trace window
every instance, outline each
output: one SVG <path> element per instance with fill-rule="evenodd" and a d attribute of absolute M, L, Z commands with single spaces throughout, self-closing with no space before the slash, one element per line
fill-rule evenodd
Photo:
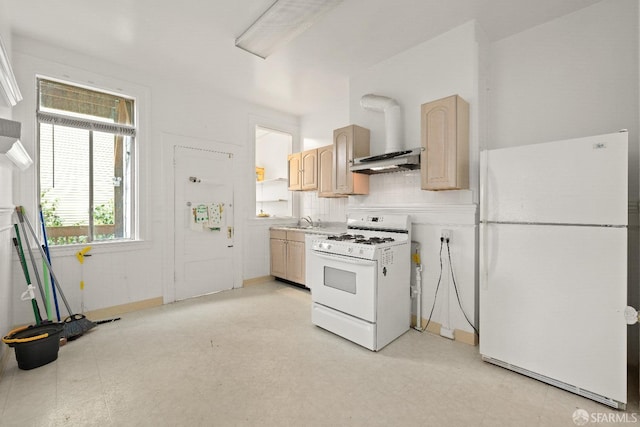
<path fill-rule="evenodd" d="M 38 109 L 37 113 L 39 156 L 40 200 L 50 245 L 58 245 L 104 241 L 120 241 L 134 238 L 134 147 L 136 131 L 134 99 L 52 80 L 38 79 Z"/>

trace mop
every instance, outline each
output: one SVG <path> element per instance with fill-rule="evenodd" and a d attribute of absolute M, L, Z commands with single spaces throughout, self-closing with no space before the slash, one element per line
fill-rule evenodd
<path fill-rule="evenodd" d="M 87 253 L 91 250 L 91 246 L 87 246 L 81 250 L 76 253 L 76 258 L 81 265 L 81 278 L 80 282 L 81 298 L 81 313 L 83 314 L 85 313 L 84 298 L 84 289 L 85 285 L 84 280 L 84 263 L 85 257 L 90 257 L 91 255 Z"/>
<path fill-rule="evenodd" d="M 96 323 L 91 321 L 81 314 L 73 314 L 69 304 L 62 290 L 60 283 L 55 274 L 50 263 L 47 258 L 45 253 L 40 244 L 36 245 L 39 250 L 43 260 L 48 268 L 54 284 L 59 292 L 69 316 L 64 321 L 64 327 L 62 335 L 69 340 L 76 338 L 80 336 L 89 330 L 95 327 Z M 26 223 L 31 234 L 37 242 L 38 236 L 29 221 L 22 206 L 16 206 L 16 212 L 22 227 Z"/>
<path fill-rule="evenodd" d="M 87 246 L 81 250 L 76 253 L 76 258 L 81 265 L 81 279 L 80 283 L 81 297 L 81 313 L 83 314 L 85 313 L 84 298 L 84 290 L 85 286 L 84 279 L 84 265 L 85 257 L 89 257 L 92 255 L 87 253 L 91 250 L 91 246 Z M 120 316 L 115 318 L 107 319 L 95 321 L 97 325 L 108 323 L 120 320 Z"/>
<path fill-rule="evenodd" d="M 12 239 L 15 248 L 27 283 L 27 290 L 21 295 L 21 299 L 24 300 L 30 299 L 31 301 L 35 319 L 38 326 L 42 323 L 42 319 L 34 291 L 35 287 L 31 283 L 27 265 L 26 262 L 19 238 L 18 230 L 17 225 L 15 225 L 16 237 Z"/>

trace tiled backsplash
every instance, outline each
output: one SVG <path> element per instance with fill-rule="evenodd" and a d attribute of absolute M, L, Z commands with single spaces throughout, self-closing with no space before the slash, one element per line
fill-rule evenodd
<path fill-rule="evenodd" d="M 359 207 L 368 206 L 397 206 L 435 204 L 464 204 L 472 202 L 472 192 L 469 190 L 447 191 L 426 191 L 421 189 L 421 178 L 419 170 L 414 170 L 391 173 L 377 174 L 370 176 L 370 191 L 369 195 L 363 196 L 353 196 L 349 198 L 349 206 L 355 206 Z"/>
<path fill-rule="evenodd" d="M 421 189 L 421 178 L 419 170 L 370 175 L 370 194 L 362 196 L 350 196 L 346 198 L 318 198 L 316 192 L 302 192 L 301 216 L 310 216 L 315 220 L 342 222 L 346 220 L 346 215 L 349 208 L 356 207 L 360 208 L 369 206 L 374 207 L 411 206 L 438 204 L 465 204 L 472 203 L 472 190 L 444 191 L 426 191 Z"/>
<path fill-rule="evenodd" d="M 318 198 L 316 192 L 302 192 L 301 216 L 310 216 L 314 220 L 320 219 L 321 221 L 330 222 L 345 222 L 348 202 L 348 198 Z"/>

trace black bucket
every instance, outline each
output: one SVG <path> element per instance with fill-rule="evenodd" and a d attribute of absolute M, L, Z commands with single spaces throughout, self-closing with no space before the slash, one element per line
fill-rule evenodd
<path fill-rule="evenodd" d="M 28 370 L 33 369 L 57 360 L 60 342 L 60 336 L 63 330 L 63 324 L 59 323 L 47 323 L 18 329 L 11 332 L 3 338 L 3 341 L 15 349 L 15 354 L 19 369 Z"/>

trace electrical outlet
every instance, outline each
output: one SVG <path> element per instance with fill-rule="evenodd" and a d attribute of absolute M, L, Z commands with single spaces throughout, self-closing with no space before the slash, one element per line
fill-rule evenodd
<path fill-rule="evenodd" d="M 448 229 L 442 229 L 441 232 L 441 238 L 451 240 L 452 231 Z"/>

